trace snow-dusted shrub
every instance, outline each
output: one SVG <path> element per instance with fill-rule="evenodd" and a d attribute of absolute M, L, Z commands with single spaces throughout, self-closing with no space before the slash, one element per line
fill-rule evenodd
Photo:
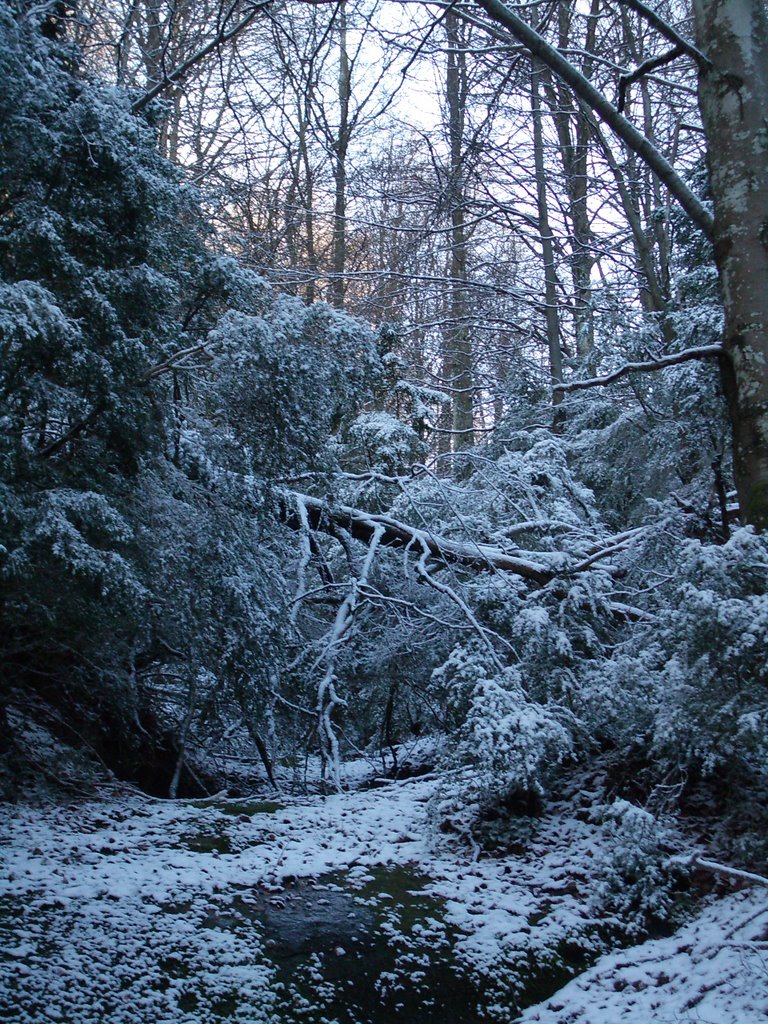
<path fill-rule="evenodd" d="M 742 528 L 723 546 L 687 542 L 682 546 L 675 600 L 662 635 L 668 658 L 659 678 L 659 702 L 654 731 L 654 752 L 668 763 L 726 779 L 765 777 L 768 748 L 768 541 Z"/>
<path fill-rule="evenodd" d="M 458 648 L 452 652 L 447 664 L 435 673 L 436 678 L 449 681 L 454 712 L 461 711 L 462 719 L 449 762 L 460 767 L 447 775 L 435 801 L 434 811 L 441 823 L 462 833 L 472 834 L 483 819 L 533 809 L 544 792 L 548 774 L 569 755 L 573 746 L 568 713 L 557 705 L 544 705 L 531 700 L 525 689 L 522 673 L 516 666 L 494 671 L 477 651 Z"/>
<path fill-rule="evenodd" d="M 668 827 L 646 810 L 621 798 L 604 808 L 602 826 L 604 838 L 595 866 L 600 881 L 594 897 L 595 909 L 602 915 L 611 915 L 605 922 L 634 938 L 668 921 L 673 908 L 673 891 L 683 869 L 669 866 L 670 853 L 674 850 L 673 836 Z"/>
<path fill-rule="evenodd" d="M 572 744 L 570 732 L 563 723 L 564 714 L 561 710 L 531 701 L 524 688 L 520 671 L 516 668 L 508 668 L 495 677 L 480 679 L 472 690 L 469 709 L 459 745 L 459 756 L 473 766 L 482 790 L 486 792 L 489 800 L 518 791 L 540 793 L 546 773 L 570 752 Z"/>
<path fill-rule="evenodd" d="M 362 413 L 351 423 L 346 440 L 348 450 L 347 459 L 351 467 L 364 471 L 386 474 L 402 474 L 412 464 L 426 455 L 427 447 L 412 427 L 389 413 L 380 411 Z"/>
<path fill-rule="evenodd" d="M 236 309 L 226 312 L 207 337 L 212 357 L 212 379 L 205 389 L 205 415 L 209 434 L 219 435 L 219 444 L 228 439 L 232 448 L 250 454 L 250 470 L 263 476 L 299 471 L 323 461 L 324 447 L 320 442 L 336 430 L 342 420 L 352 415 L 366 394 L 367 379 L 375 368 L 376 356 L 372 332 L 368 326 L 319 302 L 309 306 L 292 296 L 271 296 L 257 316 Z"/>

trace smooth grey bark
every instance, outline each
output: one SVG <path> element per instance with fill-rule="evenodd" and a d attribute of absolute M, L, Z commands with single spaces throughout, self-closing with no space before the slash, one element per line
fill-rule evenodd
<path fill-rule="evenodd" d="M 665 209 L 668 204 L 660 181 L 646 166 L 642 175 L 633 170 L 633 177 L 637 180 L 643 177 L 642 199 L 644 223 L 648 225 L 649 247 L 652 261 L 655 252 L 654 269 L 660 300 L 656 312 L 662 312 L 667 307 L 671 288 L 671 275 L 669 261 L 669 232 L 668 217 L 659 218 L 655 212 Z M 637 33 L 624 7 L 620 10 L 624 43 L 637 67 L 641 67 L 646 63 L 642 35 Z M 656 114 L 646 78 L 642 75 L 637 86 L 642 105 L 644 133 L 654 146 L 659 147 L 656 135 Z M 665 339 L 669 343 L 673 338 L 668 334 Z"/>
<path fill-rule="evenodd" d="M 734 436 L 734 470 L 743 521 L 761 529 L 768 529 L 768 18 L 763 0 L 693 0 L 697 44 L 712 64 L 700 68 L 699 102 L 708 144 L 708 160 L 715 211 L 714 245 L 726 316 L 722 373 Z"/>
<path fill-rule="evenodd" d="M 303 298 L 308 305 L 314 302 L 318 294 L 317 283 L 320 272 L 316 241 L 315 206 L 315 187 L 316 173 L 311 149 L 314 127 L 313 113 L 318 93 L 318 66 L 327 31 L 318 33 L 314 17 L 307 32 L 308 44 L 300 48 L 296 41 L 300 32 L 290 24 L 284 34 L 282 25 L 272 22 L 272 44 L 279 63 L 278 73 L 285 96 L 281 101 L 286 118 L 293 125 L 295 140 L 282 140 L 291 176 L 285 207 L 285 233 L 290 266 L 298 268 L 297 286 L 303 285 Z"/>
<path fill-rule="evenodd" d="M 303 102 L 299 104 L 298 161 L 295 171 L 295 183 L 297 195 L 302 197 L 302 202 L 306 253 L 307 281 L 305 291 L 305 300 L 309 305 L 316 300 L 316 284 L 318 273 L 318 262 L 315 244 L 314 201 L 314 170 L 310 156 L 308 140 L 308 127 L 310 120 L 310 106 L 314 83 L 307 81 L 307 94 Z"/>

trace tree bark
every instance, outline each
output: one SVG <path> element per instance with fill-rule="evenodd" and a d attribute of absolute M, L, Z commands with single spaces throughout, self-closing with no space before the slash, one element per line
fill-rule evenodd
<path fill-rule="evenodd" d="M 543 94 L 548 100 L 551 116 L 557 133 L 567 201 L 567 211 L 571 232 L 571 273 L 574 290 L 574 321 L 577 354 L 581 360 L 589 362 L 594 348 L 594 316 L 591 278 L 594 262 L 588 197 L 589 185 L 588 163 L 590 130 L 590 122 L 570 92 L 561 81 L 555 79 L 547 66 L 540 64 Z M 584 54 L 581 71 L 587 80 L 591 79 L 594 60 L 595 37 L 599 11 L 599 0 L 590 0 L 590 15 L 583 44 Z M 567 49 L 570 43 L 573 5 L 562 3 L 558 10 L 558 31 L 560 49 Z"/>
<path fill-rule="evenodd" d="M 560 326 L 557 289 L 557 279 L 555 269 L 553 237 L 549 222 L 540 97 L 539 92 L 539 75 L 538 62 L 531 61 L 531 109 L 533 128 L 534 158 L 537 198 L 538 227 L 541 244 L 544 275 L 546 328 L 549 357 L 551 383 L 553 388 L 552 399 L 555 408 L 554 425 L 557 430 L 562 424 L 562 416 L 557 409 L 563 399 L 563 393 L 556 387 L 563 382 L 563 363 L 560 342 Z"/>
<path fill-rule="evenodd" d="M 346 287 L 344 275 L 346 268 L 346 198 L 347 176 L 346 160 L 350 135 L 350 121 L 349 114 L 351 87 L 351 70 L 347 44 L 347 25 L 345 4 L 341 3 L 337 17 L 339 31 L 339 63 L 338 86 L 339 120 L 338 136 L 335 143 L 334 182 L 334 210 L 331 296 L 332 304 L 339 309 L 344 307 Z"/>
<path fill-rule="evenodd" d="M 708 144 L 708 159 L 715 212 L 714 244 L 726 315 L 722 377 L 733 429 L 735 477 L 743 521 L 761 530 L 768 528 L 768 20 L 763 0 L 693 0 L 697 44 L 712 64 L 699 70 L 699 102 Z"/>
<path fill-rule="evenodd" d="M 465 218 L 466 193 L 465 184 L 464 134 L 467 90 L 466 56 L 462 48 L 463 40 L 459 21 L 453 13 L 448 13 L 445 20 L 448 47 L 446 77 L 446 91 L 450 161 L 448 191 L 451 225 L 450 284 L 450 325 L 446 333 L 445 366 L 447 381 L 452 390 L 452 425 L 454 450 L 464 450 L 472 447 L 474 442 L 472 347 L 468 326 L 467 268 L 468 240 Z"/>

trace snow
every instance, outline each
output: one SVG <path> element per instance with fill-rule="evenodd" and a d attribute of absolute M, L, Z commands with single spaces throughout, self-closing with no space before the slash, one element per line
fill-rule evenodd
<path fill-rule="evenodd" d="M 574 980 L 541 1006 L 528 1009 L 519 1020 L 523 1024 L 618 1024 L 625 1021 L 637 1024 L 693 1021 L 711 1024 L 763 1024 L 768 1017 L 768 902 L 760 891 L 743 891 L 716 902 L 671 937 L 647 942 L 639 946 L 602 957 L 593 968 Z"/>
<path fill-rule="evenodd" d="M 6 807 L 2 819 L 3 868 L 0 877 L 0 1017 L 21 1024 L 64 1019 L 70 1024 L 143 1024 L 147 1021 L 195 1024 L 212 1019 L 236 992 L 239 1000 L 227 1010 L 228 1019 L 267 1024 L 280 1020 L 274 968 L 258 929 L 231 924 L 233 900 L 288 893 L 297 880 L 344 874 L 350 887 L 370 883 L 380 865 L 410 867 L 428 880 L 424 893 L 442 905 L 443 922 L 434 911 L 409 937 L 412 971 L 421 971 L 450 928 L 456 960 L 480 979 L 490 1001 L 482 1020 L 512 1022 L 515 997 L 532 967 L 546 975 L 566 943 L 593 960 L 606 948 L 594 902 L 600 889 L 592 866 L 605 856 L 606 833 L 572 804 L 553 805 L 545 816 L 529 823 L 529 839 L 519 854 L 477 860 L 465 843 L 442 836 L 434 825 L 431 799 L 440 780 L 428 777 L 325 797 L 285 798 L 282 804 L 248 806 L 245 801 L 172 802 L 130 797 L 50 808 Z M 768 1012 L 768 897 L 765 889 L 740 891 L 711 904 L 673 936 L 601 957 L 594 967 L 519 1020 L 543 1024 L 617 1024 L 621 1021 L 710 1021 L 719 1024 L 752 1024 Z"/>

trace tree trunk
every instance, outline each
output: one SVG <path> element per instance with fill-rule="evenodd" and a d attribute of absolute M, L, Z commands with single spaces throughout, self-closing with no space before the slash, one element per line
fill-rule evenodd
<path fill-rule="evenodd" d="M 726 317 L 722 374 L 734 435 L 734 466 L 742 520 L 760 529 L 768 528 L 768 22 L 763 0 L 694 0 L 697 44 L 712 64 L 699 71 L 699 102 L 708 143 L 708 159 L 715 210 L 715 256 L 720 276 Z"/>
<path fill-rule="evenodd" d="M 563 167 L 568 216 L 571 232 L 571 273 L 574 290 L 574 321 L 577 354 L 584 362 L 591 359 L 594 348 L 594 316 L 591 277 L 594 264 L 590 218 L 588 203 L 589 182 L 588 165 L 590 133 L 590 122 L 564 84 L 555 78 L 543 63 L 539 68 L 543 92 L 549 103 L 551 116 L 558 136 L 560 159 Z M 582 74 L 589 80 L 593 71 L 596 26 L 598 22 L 599 0 L 590 0 L 590 11 L 583 48 Z M 562 3 L 558 10 L 559 49 L 564 50 L 579 43 L 570 39 L 573 5 Z"/>
<path fill-rule="evenodd" d="M 447 381 L 452 390 L 452 411 L 453 449 L 458 450 L 472 448 L 474 441 L 472 346 L 468 326 L 467 268 L 468 240 L 465 218 L 465 174 L 463 149 L 467 90 L 466 56 L 462 48 L 463 40 L 459 22 L 452 12 L 445 18 L 448 47 L 446 81 L 446 92 L 450 157 L 450 179 L 448 185 L 451 226 L 450 289 L 450 325 L 447 331 L 445 365 Z"/>
<path fill-rule="evenodd" d="M 334 209 L 331 296 L 333 306 L 343 309 L 346 289 L 344 276 L 346 267 L 346 160 L 350 134 L 349 113 L 351 86 L 351 70 L 347 44 L 347 26 L 345 4 L 341 3 L 337 17 L 339 31 L 339 68 L 338 81 L 339 127 L 335 147 L 334 184 Z"/>
<path fill-rule="evenodd" d="M 549 222 L 543 142 L 542 119 L 538 81 L 539 71 L 537 61 L 531 61 L 531 108 L 533 128 L 535 178 L 536 182 L 538 225 L 541 244 L 544 275 L 546 327 L 551 380 L 552 386 L 563 383 L 563 371 L 557 289 L 557 279 L 555 269 L 553 237 Z M 553 404 L 556 408 L 563 400 L 563 391 L 553 388 Z M 562 417 L 556 409 L 554 420 L 555 428 L 561 425 Z"/>

